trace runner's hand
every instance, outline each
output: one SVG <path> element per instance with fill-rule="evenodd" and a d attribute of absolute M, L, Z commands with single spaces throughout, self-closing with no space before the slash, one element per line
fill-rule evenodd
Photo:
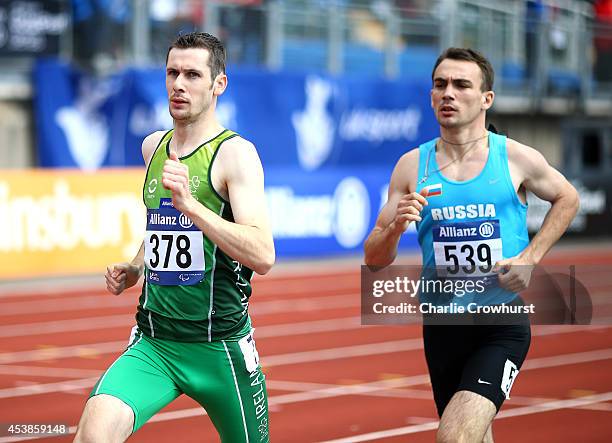
<path fill-rule="evenodd" d="M 189 171 L 188 166 L 180 162 L 176 153 L 175 152 L 171 152 L 168 160 L 165 161 L 162 176 L 162 183 L 164 187 L 172 192 L 172 201 L 175 208 L 183 213 L 191 198 L 192 198 L 189 187 Z"/>
<path fill-rule="evenodd" d="M 107 271 L 105 275 L 107 290 L 114 295 L 119 295 L 126 289 L 135 285 L 138 281 L 142 272 L 141 267 L 128 263 L 121 263 L 117 264 L 114 264 L 107 267 Z"/>
<path fill-rule="evenodd" d="M 422 219 L 420 215 L 424 205 L 428 205 L 426 198 L 428 190 L 423 188 L 419 193 L 413 192 L 409 194 L 405 194 L 398 203 L 394 220 L 390 225 L 390 229 L 404 233 L 407 230 L 410 223 L 416 221 L 421 221 Z"/>
<path fill-rule="evenodd" d="M 525 290 L 529 285 L 534 266 L 532 262 L 518 256 L 512 258 L 501 260 L 495 263 L 492 271 L 498 273 L 498 278 L 500 286 L 505 289 L 512 292 L 519 292 Z"/>

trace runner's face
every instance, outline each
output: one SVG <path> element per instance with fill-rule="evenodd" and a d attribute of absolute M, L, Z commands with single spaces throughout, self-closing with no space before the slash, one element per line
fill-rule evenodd
<path fill-rule="evenodd" d="M 441 126 L 447 128 L 455 128 L 469 125 L 492 104 L 493 95 L 492 91 L 481 92 L 482 76 L 480 68 L 476 63 L 462 60 L 444 59 L 435 70 L 433 81 L 433 87 L 431 91 L 431 102 L 436 118 Z"/>
<path fill-rule="evenodd" d="M 206 113 L 212 104 L 215 95 L 210 70 L 208 64 L 209 50 L 198 48 L 180 49 L 174 48 L 169 53 L 166 69 L 166 85 L 169 102 L 169 111 L 174 121 L 194 122 L 202 115 Z"/>

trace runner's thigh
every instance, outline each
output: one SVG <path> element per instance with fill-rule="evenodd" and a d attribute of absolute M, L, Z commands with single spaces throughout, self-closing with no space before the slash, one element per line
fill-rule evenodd
<path fill-rule="evenodd" d="M 138 335 L 131 346 L 110 366 L 93 388 L 90 397 L 100 394 L 107 394 L 120 399 L 132 408 L 134 415 L 134 432 L 138 429 L 157 412 L 179 396 L 181 392 L 173 381 L 167 374 L 164 361 L 153 343 L 146 336 Z"/>
<path fill-rule="evenodd" d="M 197 364 L 189 364 L 189 372 L 185 373 L 181 383 L 182 390 L 205 408 L 220 435 L 222 443 L 255 442 L 264 443 L 269 441 L 268 420 L 268 402 L 264 375 L 258 362 L 252 336 L 249 334 L 240 341 L 227 341 L 197 344 L 201 348 L 206 347 L 206 352 L 198 351 Z"/>

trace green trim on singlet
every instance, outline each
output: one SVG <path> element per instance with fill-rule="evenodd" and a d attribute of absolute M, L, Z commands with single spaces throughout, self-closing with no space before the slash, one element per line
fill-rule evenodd
<path fill-rule="evenodd" d="M 142 194 L 143 198 L 143 202 L 146 208 L 146 202 L 144 201 L 145 189 L 146 185 L 147 187 L 147 182 L 146 178 L 148 175 L 151 163 L 152 158 L 154 157 L 157 151 L 166 137 L 171 131 L 171 130 L 164 133 L 164 134 L 157 144 L 157 145 L 147 165 L 145 176 L 145 180 L 143 184 Z"/>
<path fill-rule="evenodd" d="M 220 149 L 222 144 L 226 141 L 233 138 L 238 136 L 238 134 L 233 134 L 232 136 L 228 137 L 221 141 L 216 149 L 210 162 L 210 166 L 208 170 L 208 179 L 209 185 L 212 190 L 220 200 L 229 204 L 229 201 L 222 197 L 217 191 L 212 182 L 212 168 L 215 160 Z"/>
<path fill-rule="evenodd" d="M 212 138 L 205 142 L 199 145 L 195 150 L 183 157 L 179 157 L 180 162 L 181 161 L 186 160 L 193 156 L 194 155 L 203 147 L 209 143 L 210 143 L 230 130 L 226 129 L 225 129 Z M 170 150 L 170 142 L 172 137 L 170 135 L 170 138 L 166 144 L 166 153 L 169 158 Z M 236 133 L 234 136 L 237 135 Z"/>

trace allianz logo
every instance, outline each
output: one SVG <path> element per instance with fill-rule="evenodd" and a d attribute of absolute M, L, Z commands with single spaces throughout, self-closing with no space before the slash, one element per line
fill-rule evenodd
<path fill-rule="evenodd" d="M 442 220 L 467 219 L 485 218 L 496 217 L 496 213 L 495 204 L 484 204 L 480 203 L 478 204 L 447 206 L 439 208 L 431 208 L 431 215 L 433 220 Z"/>
<path fill-rule="evenodd" d="M 193 225 L 193 223 L 189 217 L 181 213 L 177 218 L 177 216 L 163 215 L 156 212 L 150 212 L 148 220 L 149 225 L 157 225 L 174 226 L 178 224 L 185 229 L 190 229 Z"/>
<path fill-rule="evenodd" d="M 455 238 L 458 237 L 482 237 L 487 238 L 491 237 L 495 233 L 495 229 L 492 223 L 488 222 L 484 222 L 478 227 L 473 226 L 469 227 L 445 226 L 441 226 L 440 229 L 439 236 L 448 238 L 451 237 Z"/>
<path fill-rule="evenodd" d="M 308 195 L 296 195 L 290 186 L 270 186 L 266 188 L 266 197 L 268 202 L 273 234 L 276 239 L 325 238 L 334 237 L 339 244 L 346 248 L 352 248 L 361 244 L 367 234 L 370 222 L 370 198 L 366 187 L 361 180 L 352 176 L 344 178 L 336 187 L 332 194 Z"/>

